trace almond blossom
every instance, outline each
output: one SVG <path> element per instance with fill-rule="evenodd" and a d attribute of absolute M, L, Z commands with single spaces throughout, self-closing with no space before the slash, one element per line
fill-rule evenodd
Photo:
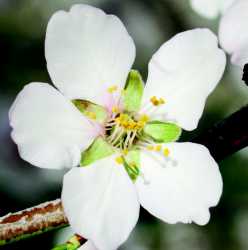
<path fill-rule="evenodd" d="M 190 0 L 191 7 L 198 13 L 202 16 L 210 19 L 215 18 L 224 13 L 232 4 L 235 0 Z"/>
<path fill-rule="evenodd" d="M 241 67 L 242 69 L 248 62 L 248 35 L 246 31 L 248 26 L 248 0 L 236 0 L 233 4 L 225 13 L 222 17 L 220 22 L 219 31 L 219 37 L 220 43 L 222 47 L 227 53 L 231 55 L 231 59 L 232 63 Z"/>
<path fill-rule="evenodd" d="M 139 216 L 140 205 L 162 221 L 173 224 L 178 222 L 205 225 L 210 219 L 209 208 L 218 204 L 222 191 L 222 179 L 217 164 L 205 146 L 188 142 L 177 143 L 183 129 L 190 131 L 196 128 L 203 111 L 206 100 L 221 79 L 226 63 L 225 53 L 219 48 L 216 36 L 207 29 L 197 29 L 181 32 L 162 45 L 150 60 L 147 80 L 145 85 L 139 72 L 132 69 L 135 56 L 135 45 L 123 24 L 118 17 L 106 14 L 100 9 L 86 5 L 74 5 L 69 12 L 59 11 L 52 16 L 47 27 L 45 50 L 48 71 L 55 87 L 45 83 L 30 83 L 20 92 L 10 110 L 9 116 L 12 129 L 12 137 L 18 147 L 21 157 L 35 166 L 46 168 L 72 168 L 64 177 L 62 196 L 63 206 L 73 231 L 89 240 L 81 249 L 113 250 L 118 248 L 128 237 L 135 226 Z"/>
<path fill-rule="evenodd" d="M 194 10 L 201 15 L 208 18 L 215 18 L 221 14 L 220 20 L 219 31 L 219 39 L 221 47 L 231 56 L 231 62 L 236 65 L 242 68 L 248 63 L 248 35 L 246 31 L 248 24 L 248 1 L 246 0 L 191 0 L 191 5 Z"/>

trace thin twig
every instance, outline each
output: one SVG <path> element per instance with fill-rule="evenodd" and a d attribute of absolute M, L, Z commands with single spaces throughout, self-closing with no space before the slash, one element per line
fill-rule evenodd
<path fill-rule="evenodd" d="M 26 210 L 17 213 L 9 214 L 1 218 L 0 219 L 0 245 L 4 245 L 13 242 L 54 229 L 68 225 L 68 221 L 64 213 L 60 199 L 44 203 Z M 215 159 L 219 161 L 247 146 L 248 146 L 248 106 L 246 106 L 222 121 L 216 124 L 208 130 L 192 140 L 194 142 L 200 143 L 204 145 L 208 148 Z"/>
<path fill-rule="evenodd" d="M 8 214 L 0 219 L 0 245 L 3 245 L 17 241 L 22 239 L 31 237 L 35 235 L 41 234 L 47 231 L 55 229 L 68 225 L 67 219 L 64 213 L 60 199 L 57 200 L 46 202 L 39 205 L 16 213 L 12 213 Z"/>

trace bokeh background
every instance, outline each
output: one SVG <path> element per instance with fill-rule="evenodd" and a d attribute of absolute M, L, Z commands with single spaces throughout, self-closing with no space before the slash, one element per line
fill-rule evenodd
<path fill-rule="evenodd" d="M 51 82 L 48 75 L 44 55 L 44 41 L 47 22 L 54 11 L 61 9 L 68 9 L 73 3 L 86 3 L 100 7 L 109 13 L 119 16 L 127 27 L 137 46 L 137 57 L 134 67 L 142 72 L 144 79 L 146 79 L 148 62 L 153 53 L 158 49 L 161 44 L 179 32 L 197 27 L 208 27 L 217 33 L 218 29 L 218 19 L 208 20 L 199 16 L 191 10 L 188 0 L 87 0 L 0 0 L 0 216 L 12 211 L 17 211 L 60 196 L 63 175 L 63 171 L 39 169 L 30 165 L 19 158 L 17 149 L 10 137 L 10 130 L 8 118 L 8 111 L 18 92 L 22 89 L 24 85 L 32 81 Z M 224 181 L 224 192 L 218 207 L 213 209 L 210 223 L 204 227 L 183 224 L 171 225 L 165 224 L 154 218 L 143 210 L 138 225 L 128 240 L 120 249 L 138 250 L 248 250 L 248 149 L 243 150 L 229 157 L 220 163 L 220 167 Z M 248 103 L 248 89 L 241 80 L 241 70 L 229 64 L 222 81 L 208 100 L 203 117 L 197 130 L 184 135 L 184 139 L 189 139 Z M 0 248 L 13 250 L 20 249 L 49 249 L 58 242 L 63 242 L 72 233 L 69 228 L 48 233 L 38 237 Z"/>

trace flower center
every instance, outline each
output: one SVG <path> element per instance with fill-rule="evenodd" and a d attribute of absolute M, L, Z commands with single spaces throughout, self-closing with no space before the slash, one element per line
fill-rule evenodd
<path fill-rule="evenodd" d="M 113 108 L 114 113 L 116 112 L 115 116 L 108 121 L 106 125 L 106 140 L 113 146 L 119 149 L 124 150 L 128 150 L 134 146 L 138 142 L 141 135 L 142 130 L 149 119 L 150 118 L 146 115 L 142 115 L 137 119 L 135 119 L 135 116 L 127 113 L 119 113 L 117 108 Z"/>

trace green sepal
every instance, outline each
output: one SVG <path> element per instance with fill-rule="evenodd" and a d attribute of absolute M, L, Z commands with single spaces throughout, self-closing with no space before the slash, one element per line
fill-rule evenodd
<path fill-rule="evenodd" d="M 157 143 L 164 143 L 173 142 L 179 139 L 179 138 L 181 134 L 181 128 L 175 124 L 158 121 L 151 121 L 146 124 L 143 130 L 144 134 L 145 137 L 149 137 L 155 141 Z"/>
<path fill-rule="evenodd" d="M 51 249 L 54 250 L 75 250 L 79 248 L 79 246 L 76 246 L 71 243 L 64 243 L 66 244 L 62 244 L 57 246 Z"/>
<path fill-rule="evenodd" d="M 138 177 L 140 173 L 140 151 L 138 150 L 131 150 L 124 158 L 124 163 L 123 163 L 126 170 L 128 174 L 131 179 L 131 180 L 135 182 Z"/>
<path fill-rule="evenodd" d="M 126 84 L 124 89 L 123 96 L 124 110 L 130 112 L 136 112 L 140 109 L 142 97 L 144 89 L 144 84 L 141 76 L 139 72 L 135 70 L 131 70 L 129 73 Z"/>
<path fill-rule="evenodd" d="M 86 166 L 96 161 L 111 155 L 115 152 L 112 146 L 105 141 L 102 137 L 98 137 L 98 138 L 94 140 L 94 141 L 89 148 L 82 153 L 81 156 L 80 166 Z"/>
<path fill-rule="evenodd" d="M 77 108 L 80 112 L 86 116 L 88 116 L 88 113 L 91 112 L 95 114 L 96 115 L 96 119 L 95 120 L 101 123 L 103 123 L 106 119 L 108 115 L 108 114 L 105 108 L 101 106 L 85 100 L 76 99 L 72 101 L 73 103 Z"/>
<path fill-rule="evenodd" d="M 81 245 L 80 241 L 78 240 L 77 236 L 73 235 L 75 236 L 73 236 L 65 243 L 57 246 L 51 249 L 54 250 L 74 250 L 78 249 Z"/>

